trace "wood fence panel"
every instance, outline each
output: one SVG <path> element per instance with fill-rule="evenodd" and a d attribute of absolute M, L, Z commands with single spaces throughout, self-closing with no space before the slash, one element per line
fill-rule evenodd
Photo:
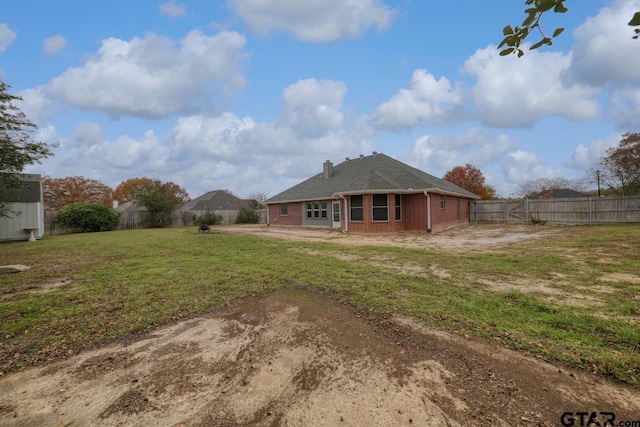
<path fill-rule="evenodd" d="M 511 199 L 507 200 L 476 201 L 471 204 L 471 221 L 478 221 L 527 223 L 532 221 L 543 221 L 556 224 L 594 224 L 633 223 L 640 222 L 640 196 L 625 196 L 621 197 L 583 198 L 531 200 L 527 199 L 515 200 Z"/>

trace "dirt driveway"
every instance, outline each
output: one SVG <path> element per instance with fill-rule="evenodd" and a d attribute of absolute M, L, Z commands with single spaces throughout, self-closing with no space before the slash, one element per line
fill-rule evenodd
<path fill-rule="evenodd" d="M 92 351 L 84 352 L 57 364 L 12 374 L 0 379 L 0 426 L 149 426 L 235 426 L 239 425 L 272 426 L 284 425 L 299 426 L 470 426 L 550 426 L 561 425 L 563 412 L 583 412 L 595 414 L 601 423 L 609 416 L 600 412 L 614 412 L 617 421 L 640 420 L 640 391 L 595 375 L 503 348 L 429 328 L 418 321 L 404 317 L 359 310 L 325 294 L 305 289 L 289 289 L 241 302 L 235 307 L 155 330 L 150 335 L 127 340 Z M 395 244 L 446 244 L 448 233 L 426 237 L 417 235 L 395 236 Z M 291 236 L 291 231 L 254 227 L 242 227 L 252 233 Z M 507 234 L 489 228 L 477 232 L 494 233 L 507 244 L 522 233 Z M 530 239 L 554 229 L 533 229 Z M 346 236 L 336 233 L 336 240 L 347 241 Z M 310 233 L 296 238 L 317 239 Z M 366 235 L 352 240 L 367 241 Z"/>

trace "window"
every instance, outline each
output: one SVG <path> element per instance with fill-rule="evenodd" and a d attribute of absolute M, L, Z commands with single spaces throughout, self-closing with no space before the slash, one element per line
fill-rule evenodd
<path fill-rule="evenodd" d="M 350 211 L 351 221 L 363 221 L 363 195 L 354 195 L 350 197 Z"/>
<path fill-rule="evenodd" d="M 287 216 L 288 214 L 288 204 L 286 203 L 281 203 L 280 206 L 280 215 L 283 216 Z"/>
<path fill-rule="evenodd" d="M 395 220 L 398 221 L 402 220 L 402 214 L 401 199 L 401 195 L 399 194 L 395 194 Z"/>
<path fill-rule="evenodd" d="M 325 200 L 325 202 L 306 202 L 306 215 L 308 219 L 314 218 L 318 219 L 319 218 L 328 218 L 328 204 Z"/>
<path fill-rule="evenodd" d="M 440 206 L 443 211 L 445 208 L 445 204 L 446 196 L 443 194 L 441 194 L 440 197 Z"/>
<path fill-rule="evenodd" d="M 373 194 L 373 221 L 388 221 L 388 194 Z"/>
<path fill-rule="evenodd" d="M 326 202 L 321 202 L 320 209 L 321 218 L 328 218 L 328 203 Z"/>
<path fill-rule="evenodd" d="M 460 197 L 457 197 L 457 213 L 456 211 L 457 217 L 457 221 L 460 221 L 461 217 L 461 207 L 460 205 L 461 201 Z"/>

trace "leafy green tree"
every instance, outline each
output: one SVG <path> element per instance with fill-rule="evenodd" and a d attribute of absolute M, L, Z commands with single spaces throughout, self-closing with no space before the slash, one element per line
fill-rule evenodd
<path fill-rule="evenodd" d="M 203 224 L 208 225 L 218 225 L 222 223 L 223 217 L 219 214 L 213 211 L 208 211 L 204 214 L 199 216 L 194 215 L 193 219 L 194 221 L 194 225 L 199 225 Z"/>
<path fill-rule="evenodd" d="M 253 224 L 258 223 L 259 219 L 257 213 L 253 209 L 247 208 L 242 208 L 238 213 L 235 223 L 238 224 Z"/>
<path fill-rule="evenodd" d="M 179 186 L 171 182 L 165 182 L 155 179 L 135 187 L 134 194 L 134 198 L 137 204 L 147 207 L 148 212 L 143 222 L 145 226 L 155 228 L 168 226 L 171 225 L 173 213 L 178 205 L 183 202 L 188 200 L 188 194 Z"/>
<path fill-rule="evenodd" d="M 77 232 L 94 232 L 109 231 L 114 229 L 118 226 L 119 215 L 112 210 L 101 204 L 97 203 L 76 202 L 65 205 L 55 217 L 55 221 L 62 226 Z"/>
<path fill-rule="evenodd" d="M 19 178 L 25 167 L 32 164 L 39 163 L 43 159 L 53 155 L 48 144 L 41 142 L 33 142 L 30 134 L 36 129 L 36 125 L 29 121 L 24 113 L 14 105 L 15 101 L 23 100 L 22 98 L 8 93 L 10 86 L 0 80 L 0 216 L 8 216 L 11 212 L 8 205 L 9 199 L 13 192 L 21 188 L 24 184 Z"/>
<path fill-rule="evenodd" d="M 499 54 L 503 56 L 513 54 L 517 54 L 519 58 L 525 54 L 521 46 L 528 37 L 537 30 L 541 38 L 529 48 L 533 50 L 545 45 L 549 46 L 553 44 L 553 39 L 560 35 L 565 30 L 562 27 L 556 28 L 551 35 L 545 33 L 541 25 L 541 19 L 544 14 L 551 11 L 562 14 L 568 11 L 564 0 L 525 0 L 526 9 L 524 11 L 526 16 L 521 25 L 513 27 L 509 24 L 503 28 L 503 39 L 498 46 L 498 49 L 502 49 Z M 636 27 L 640 27 L 640 11 L 637 11 L 627 25 Z M 635 35 L 631 38 L 638 39 L 640 36 L 640 28 L 634 29 Z"/>

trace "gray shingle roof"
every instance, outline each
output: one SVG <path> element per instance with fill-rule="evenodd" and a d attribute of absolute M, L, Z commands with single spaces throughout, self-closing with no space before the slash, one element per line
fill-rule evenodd
<path fill-rule="evenodd" d="M 350 194 L 384 192 L 393 190 L 397 192 L 414 193 L 429 191 L 452 194 L 463 197 L 478 198 L 480 197 L 449 182 L 431 175 L 412 167 L 381 153 L 347 160 L 333 167 L 333 174 L 325 179 L 322 172 L 268 199 L 265 203 L 275 203 L 327 199 L 335 198 L 339 194 Z"/>
<path fill-rule="evenodd" d="M 184 204 L 179 210 L 184 211 L 196 210 L 201 211 L 208 210 L 212 211 L 225 210 L 239 210 L 248 206 L 248 202 L 233 195 L 225 191 L 219 190 L 208 192 Z"/>

